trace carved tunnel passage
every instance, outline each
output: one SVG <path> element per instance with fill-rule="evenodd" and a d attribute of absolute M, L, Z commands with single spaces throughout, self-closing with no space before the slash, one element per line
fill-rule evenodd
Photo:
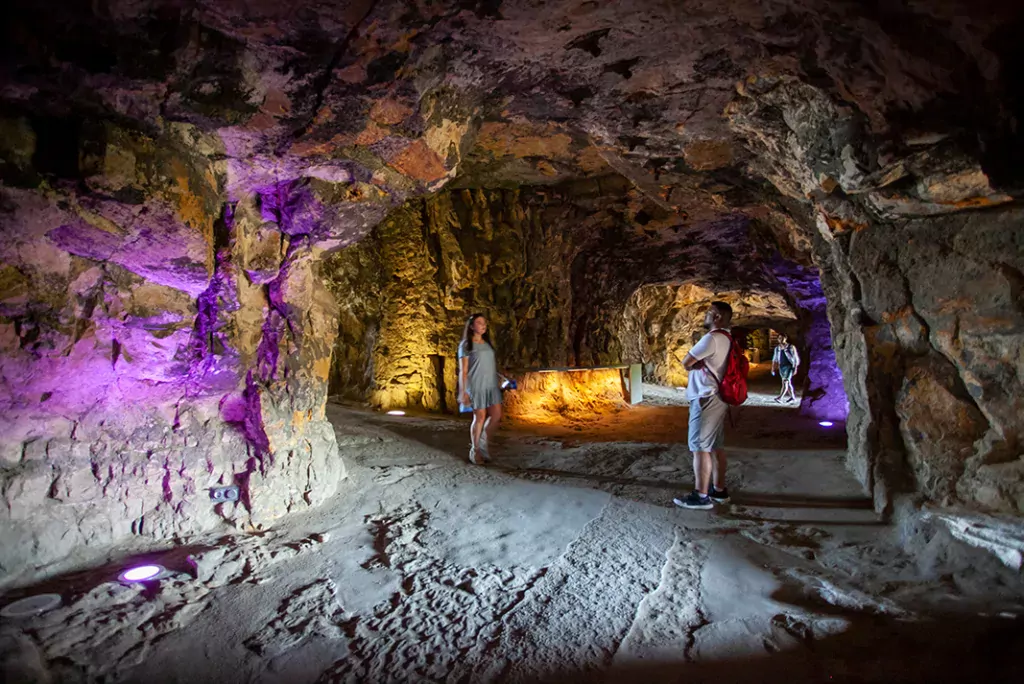
<path fill-rule="evenodd" d="M 253 567 L 259 537 L 315 508 L 327 515 L 354 483 L 385 498 L 393 463 L 362 463 L 384 423 L 338 432 L 339 403 L 455 413 L 456 345 L 467 313 L 484 309 L 496 329 L 502 365 L 523 369 L 642 364 L 649 382 L 674 388 L 683 382 L 676 358 L 693 339 L 696 308 L 716 297 L 736 303 L 737 327 L 791 332 L 808 363 L 799 417 L 845 421 L 848 465 L 883 520 L 897 520 L 906 545 L 968 544 L 1019 570 L 1024 506 L 1023 233 L 1024 143 L 1020 128 L 1020 3 L 932 2 L 859 3 L 828 0 L 681 2 L 503 1 L 250 2 L 238 0 L 14 1 L 0 62 L 0 591 L 26 586 L 126 548 L 186 547 L 217 534 L 239 535 L 230 567 Z M 414 550 L 430 513 L 398 504 L 373 516 L 376 566 L 396 544 L 394 572 L 426 560 Z M 281 598 L 284 612 L 248 641 L 256 652 L 287 641 L 289 619 L 338 592 L 320 580 Z M 647 547 L 685 572 L 684 547 L 697 559 L 712 542 L 660 529 Z M 357 620 L 340 608 L 309 626 L 363 649 L 371 618 Z M 518 572 L 486 576 L 513 594 L 557 576 Z M 625 626 L 593 653 L 640 646 L 645 631 Z M 496 600 L 478 609 L 506 614 L 512 639 L 515 606 Z M 701 612 L 680 632 L 696 650 Z M 306 537 L 277 549 L 281 558 L 314 545 Z M 621 472 L 654 455 L 626 449 Z M 238 501 L 213 501 L 210 492 L 235 485 Z M 659 586 L 638 569 L 631 586 Z M 583 545 L 558 537 L 556 546 L 576 553 Z M 131 627 L 151 635 L 176 623 Z M 756 544 L 775 533 L 745 529 Z M 323 681 L 353 674 L 339 664 Z M 637 615 L 639 600 L 611 615 Z M 450 567 L 452 588 L 468 580 Z M 453 667 L 415 676 L 445 678 Z M 953 559 L 929 547 L 937 565 Z M 64 654 L 39 656 L 59 667 Z"/>

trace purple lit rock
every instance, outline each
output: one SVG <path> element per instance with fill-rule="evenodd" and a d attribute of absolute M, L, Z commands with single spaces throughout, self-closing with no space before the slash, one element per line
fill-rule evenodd
<path fill-rule="evenodd" d="M 331 495 L 344 473 L 333 433 L 323 417 L 327 361 L 321 357 L 336 332 L 336 317 L 317 318 L 315 307 L 333 305 L 331 298 L 305 301 L 294 287 L 274 298 L 295 320 L 287 320 L 272 306 L 266 288 L 245 274 L 260 271 L 268 283 L 290 279 L 282 235 L 261 224 L 245 235 L 230 212 L 202 198 L 192 201 L 156 181 L 137 204 L 118 203 L 106 197 L 73 194 L 58 200 L 22 190 L 3 188 L 0 209 L 2 275 L 5 286 L 1 322 L 0 465 L 14 468 L 4 490 L 4 533 L 0 564 L 6 582 L 54 563 L 73 564 L 132 534 L 156 540 L 228 526 L 266 524 L 284 513 L 315 505 Z M 258 382 L 251 379 L 261 347 L 278 349 L 277 335 L 301 330 L 303 319 L 319 320 L 310 344 L 289 337 L 289 380 L 274 372 Z M 204 495 L 206 487 L 225 484 L 243 484 L 243 500 L 212 507 Z M 220 220 L 223 238 L 215 259 L 211 227 Z M 176 170 L 178 177 L 192 177 L 188 165 Z"/>
<path fill-rule="evenodd" d="M 838 422 L 845 421 L 849 411 L 849 403 L 845 392 L 843 376 L 838 364 L 833 346 L 830 325 L 827 317 L 825 297 L 820 294 L 820 285 L 815 284 L 819 295 L 801 298 L 797 301 L 809 315 L 802 342 L 805 349 L 807 369 L 807 384 L 800 406 L 800 414 L 822 420 Z"/>

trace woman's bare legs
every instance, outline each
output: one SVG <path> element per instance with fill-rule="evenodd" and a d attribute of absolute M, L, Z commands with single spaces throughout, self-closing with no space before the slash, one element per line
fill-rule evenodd
<path fill-rule="evenodd" d="M 483 435 L 483 446 L 485 458 L 489 458 L 489 446 L 491 439 L 497 431 L 502 415 L 502 408 L 501 404 L 494 404 L 486 409 L 487 418 L 485 424 L 485 429 Z"/>
<path fill-rule="evenodd" d="M 473 418 L 470 430 L 471 440 L 470 463 L 479 464 L 486 447 L 482 444 L 483 438 L 483 432 L 485 428 L 487 409 L 473 409 Z"/>

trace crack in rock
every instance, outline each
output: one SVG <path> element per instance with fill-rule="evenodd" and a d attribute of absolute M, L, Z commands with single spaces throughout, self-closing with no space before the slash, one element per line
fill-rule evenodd
<path fill-rule="evenodd" d="M 381 474 L 374 476 L 374 482 L 383 485 L 392 485 L 410 477 L 433 470 L 445 467 L 444 464 L 415 464 L 417 465 L 399 466 L 377 466 L 372 469 L 379 470 Z"/>
<path fill-rule="evenodd" d="M 693 644 L 693 634 L 707 622 L 700 607 L 701 601 L 700 582 L 701 570 L 708 554 L 707 543 L 690 540 L 683 530 L 676 528 L 673 543 L 666 553 L 659 585 L 639 603 L 633 622 L 613 658 L 615 663 L 644 660 L 690 660 L 689 654 Z"/>
<path fill-rule="evenodd" d="M 328 539 L 327 533 L 317 533 L 301 539 L 273 544 L 272 540 L 260 535 L 233 538 L 210 550 L 191 556 L 190 560 L 198 579 L 211 589 L 228 584 L 247 582 L 261 584 L 271 580 L 270 570 L 279 563 L 307 552 L 318 550 L 320 545 Z"/>

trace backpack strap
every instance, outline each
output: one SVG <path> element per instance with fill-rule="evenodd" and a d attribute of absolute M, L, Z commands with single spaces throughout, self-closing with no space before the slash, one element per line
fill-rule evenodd
<path fill-rule="evenodd" d="M 731 356 L 735 342 L 730 333 L 722 329 L 713 329 L 712 333 L 717 332 L 726 336 L 730 343 L 729 355 Z M 733 411 L 734 407 L 727 404 L 727 413 L 731 428 L 735 428 L 735 421 Z M 721 392 L 721 381 L 707 365 L 705 365 L 704 369 L 711 374 L 719 388 L 719 392 Z M 727 368 L 728 366 L 728 359 L 727 361 Z"/>
<path fill-rule="evenodd" d="M 729 352 L 731 356 L 734 341 L 730 334 L 726 330 L 716 328 L 711 331 L 711 333 L 717 332 L 726 336 L 730 342 L 730 347 Z M 715 373 L 710 368 L 706 363 L 703 367 L 712 377 L 721 390 L 721 382 Z M 728 365 L 728 359 L 727 361 L 727 367 Z"/>

